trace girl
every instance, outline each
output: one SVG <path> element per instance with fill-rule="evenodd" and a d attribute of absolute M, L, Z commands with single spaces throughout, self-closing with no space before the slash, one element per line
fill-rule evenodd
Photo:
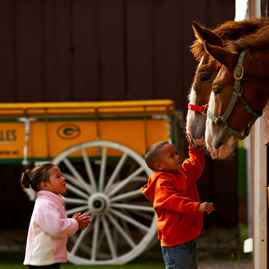
<path fill-rule="evenodd" d="M 65 193 L 67 189 L 64 176 L 56 165 L 49 163 L 26 170 L 22 175 L 21 180 L 21 184 L 25 189 L 30 187 L 37 192 L 37 196 L 29 226 L 27 240 L 24 264 L 28 265 L 29 269 L 59 269 L 61 263 L 67 262 L 67 241 L 68 237 L 74 234 L 79 228 L 82 229 L 86 228 L 90 222 L 90 217 L 86 214 L 77 213 L 71 218 L 66 218 L 63 198 L 61 194 Z"/>

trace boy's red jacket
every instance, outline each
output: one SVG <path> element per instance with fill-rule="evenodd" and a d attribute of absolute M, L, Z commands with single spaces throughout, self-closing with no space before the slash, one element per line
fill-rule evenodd
<path fill-rule="evenodd" d="M 150 176 L 146 185 L 141 189 L 147 199 L 152 202 L 157 215 L 157 220 L 158 238 L 161 242 L 161 246 L 173 246 L 187 242 L 197 238 L 200 234 L 203 226 L 203 214 L 198 211 L 199 205 L 200 205 L 198 192 L 196 184 L 197 179 L 200 177 L 204 167 L 204 150 L 196 150 L 193 148 L 189 148 L 189 158 L 184 161 L 182 165 L 182 170 L 177 174 L 165 172 L 155 172 Z"/>

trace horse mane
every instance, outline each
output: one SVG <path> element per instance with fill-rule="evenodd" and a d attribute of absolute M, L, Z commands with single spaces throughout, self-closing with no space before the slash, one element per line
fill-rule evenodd
<path fill-rule="evenodd" d="M 212 28 L 212 32 L 217 35 L 223 40 L 225 45 L 229 41 L 239 40 L 237 41 L 239 42 L 229 43 L 229 45 L 232 49 L 236 51 L 238 50 L 242 50 L 242 46 L 249 46 L 250 42 L 252 44 L 254 36 L 258 35 L 258 30 L 269 24 L 269 18 L 255 18 L 251 19 L 239 21 L 227 21 L 213 29 Z M 191 51 L 194 57 L 198 61 L 200 61 L 202 57 L 206 54 L 203 44 L 200 40 L 196 39 L 191 46 Z M 253 34 L 253 37 L 240 38 L 252 34 Z"/>

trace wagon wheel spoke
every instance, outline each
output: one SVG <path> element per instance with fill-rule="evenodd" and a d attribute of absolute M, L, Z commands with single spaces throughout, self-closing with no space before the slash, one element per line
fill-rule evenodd
<path fill-rule="evenodd" d="M 83 205 L 88 204 L 88 202 L 85 198 L 85 200 L 81 199 L 73 198 L 64 197 L 65 203 L 68 204 L 74 204 Z"/>
<path fill-rule="evenodd" d="M 83 211 L 87 209 L 88 209 L 88 205 L 83 206 L 77 207 L 67 210 L 67 212 L 66 212 L 68 216 L 75 213 Z"/>
<path fill-rule="evenodd" d="M 73 175 L 82 186 L 90 193 L 92 192 L 90 186 L 84 181 L 79 173 L 72 164 L 67 158 L 64 158 L 63 161 L 68 168 L 71 172 Z"/>
<path fill-rule="evenodd" d="M 122 182 L 118 184 L 113 190 L 108 193 L 108 194 L 110 197 L 120 190 L 121 189 L 131 181 L 134 177 L 142 172 L 144 168 L 143 167 L 139 167 L 139 168 L 126 178 L 121 181 Z"/>
<path fill-rule="evenodd" d="M 120 203 L 112 203 L 111 206 L 113 208 L 125 209 L 141 211 L 145 211 L 152 212 L 153 214 L 154 210 L 152 207 L 147 206 L 135 205 Z"/>
<path fill-rule="evenodd" d="M 106 187 L 104 191 L 107 193 L 110 189 L 111 186 L 118 175 L 123 166 L 126 159 L 128 155 L 127 154 L 126 152 L 121 158 L 117 164 L 117 165 L 108 181 Z"/>
<path fill-rule="evenodd" d="M 83 159 L 87 174 L 91 184 L 93 191 L 96 191 L 96 183 L 93 171 L 90 163 L 89 158 L 87 154 L 85 149 L 83 147 L 81 150 Z"/>
<path fill-rule="evenodd" d="M 102 219 L 102 223 L 104 228 L 106 237 L 108 242 L 109 247 L 112 257 L 115 258 L 117 256 L 116 251 L 116 249 L 110 233 L 109 230 L 107 221 L 104 216 Z"/>
<path fill-rule="evenodd" d="M 77 195 L 86 199 L 88 199 L 88 195 L 84 193 L 84 192 L 79 189 L 75 187 L 70 184 L 67 183 L 66 185 L 67 185 L 68 190 L 76 194 Z"/>
<path fill-rule="evenodd" d="M 134 181 L 138 181 L 144 183 L 146 183 L 147 179 L 146 177 L 141 176 L 137 176 L 133 178 Z"/>
<path fill-rule="evenodd" d="M 129 245 L 129 246 L 134 247 L 136 246 L 135 242 L 133 240 L 129 235 L 129 234 L 124 231 L 124 230 L 117 221 L 110 213 L 108 216 L 109 221 L 113 224 L 115 228 L 119 233 L 126 241 Z"/>
<path fill-rule="evenodd" d="M 131 199 L 137 197 L 142 196 L 142 192 L 140 190 L 136 190 L 134 191 L 126 192 L 126 193 L 115 196 L 111 198 L 111 202 L 122 201 L 120 200 Z"/>
<path fill-rule="evenodd" d="M 71 251 L 72 254 L 75 254 L 77 250 L 81 244 L 82 241 L 85 236 L 89 231 L 89 228 L 87 228 L 83 230 L 80 234 L 78 238 L 76 239 L 75 243 L 72 248 Z"/>
<path fill-rule="evenodd" d="M 145 232 L 145 233 L 149 231 L 149 228 L 148 227 L 144 225 L 132 218 L 120 212 L 113 209 L 111 209 L 111 212 L 119 218 L 120 218 L 126 221 L 136 227 Z"/>
<path fill-rule="evenodd" d="M 92 242 L 92 246 L 91 259 L 94 260 L 96 259 L 96 255 L 97 251 L 98 243 L 97 241 L 99 236 L 100 222 L 100 218 L 98 217 L 95 218 L 94 226 L 94 230 L 95 232 L 93 234 Z"/>
<path fill-rule="evenodd" d="M 85 190 L 84 185 L 79 181 L 75 178 L 69 174 L 65 173 L 64 172 L 64 176 L 66 179 L 68 181 L 74 185 L 78 187 L 83 190 Z M 92 193 L 92 191 L 89 185 L 89 189 Z M 88 193 L 88 191 L 85 192 Z"/>
<path fill-rule="evenodd" d="M 106 147 L 102 147 L 101 152 L 101 165 L 100 169 L 99 186 L 99 191 L 103 191 L 104 187 L 105 175 L 106 170 L 107 154 L 107 149 Z"/>
<path fill-rule="evenodd" d="M 136 210 L 135 215 L 142 217 L 144 219 L 149 221 L 152 220 L 152 216 L 153 218 L 152 214 L 147 213 L 149 212 L 141 211 L 137 211 Z"/>

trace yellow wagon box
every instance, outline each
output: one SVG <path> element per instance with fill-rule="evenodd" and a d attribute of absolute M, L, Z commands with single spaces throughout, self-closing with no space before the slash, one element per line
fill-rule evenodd
<path fill-rule="evenodd" d="M 89 141 L 98 140 L 107 140 L 122 144 L 134 150 L 139 154 L 143 154 L 148 146 L 157 141 L 171 139 L 171 117 L 174 112 L 174 103 L 169 100 L 152 100 L 150 101 L 97 102 L 61 103 L 10 103 L 0 105 L 0 158 L 2 161 L 9 160 L 32 159 L 34 160 L 51 159 L 71 146 Z M 90 154 L 96 154 L 95 151 Z M 75 152 L 72 156 L 76 156 Z"/>

